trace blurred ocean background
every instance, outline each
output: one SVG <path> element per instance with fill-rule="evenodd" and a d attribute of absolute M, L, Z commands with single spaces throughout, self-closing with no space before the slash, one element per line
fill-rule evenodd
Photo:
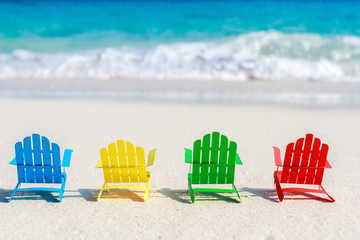
<path fill-rule="evenodd" d="M 162 80 L 190 80 L 251 81 L 255 80 L 274 81 L 360 82 L 360 1 L 340 0 L 261 0 L 194 1 L 184 0 L 110 1 L 50 0 L 35 1 L 0 1 L 0 80 L 23 79 L 78 79 L 109 80 L 113 79 Z"/>

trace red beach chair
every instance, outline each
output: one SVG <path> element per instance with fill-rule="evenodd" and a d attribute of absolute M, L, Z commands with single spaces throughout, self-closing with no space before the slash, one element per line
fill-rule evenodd
<path fill-rule="evenodd" d="M 325 194 L 329 197 L 331 202 L 336 202 L 325 190 L 321 185 L 325 168 L 331 168 L 331 167 L 327 160 L 328 146 L 327 144 L 321 144 L 321 140 L 317 138 L 313 139 L 313 134 L 307 134 L 305 138 L 301 138 L 296 141 L 296 143 L 289 143 L 287 146 L 283 166 L 281 162 L 280 149 L 274 146 L 274 150 L 275 164 L 278 168 L 274 173 L 274 181 L 280 202 L 282 202 L 284 198 L 284 192 L 293 191 L 316 193 L 321 193 Z M 287 184 L 317 185 L 319 189 L 309 188 L 297 188 L 293 187 L 287 188 L 282 188 L 280 183 Z"/>

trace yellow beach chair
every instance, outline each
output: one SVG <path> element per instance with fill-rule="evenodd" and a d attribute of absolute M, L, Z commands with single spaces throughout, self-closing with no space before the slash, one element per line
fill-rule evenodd
<path fill-rule="evenodd" d="M 96 166 L 96 168 L 103 168 L 104 177 L 105 181 L 98 196 L 97 200 L 99 200 L 103 191 L 115 188 L 123 188 L 140 189 L 145 190 L 144 201 L 147 200 L 150 184 L 151 176 L 150 167 L 154 162 L 156 149 L 154 149 L 149 152 L 147 166 L 145 163 L 144 149 L 136 145 L 136 149 L 130 141 L 119 140 L 108 145 L 108 149 L 104 148 L 100 150 L 101 159 Z M 147 183 L 146 188 L 145 186 L 129 185 L 118 185 L 119 183 Z M 108 184 L 117 184 L 117 185 L 110 185 Z"/>

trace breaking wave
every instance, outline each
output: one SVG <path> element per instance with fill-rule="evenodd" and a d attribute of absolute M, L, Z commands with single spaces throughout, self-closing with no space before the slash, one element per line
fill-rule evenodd
<path fill-rule="evenodd" d="M 111 48 L 61 53 L 40 53 L 21 50 L 16 50 L 10 53 L 0 53 L 0 80 L 23 79 L 96 79 L 100 80 L 123 79 L 164 80 L 204 80 L 245 81 L 254 80 L 279 81 L 360 81 L 360 37 L 354 36 L 327 36 L 315 34 L 286 34 L 275 31 L 245 33 L 236 37 L 227 38 L 204 42 L 182 42 L 167 44 L 160 44 L 153 48 L 124 46 L 119 48 Z"/>

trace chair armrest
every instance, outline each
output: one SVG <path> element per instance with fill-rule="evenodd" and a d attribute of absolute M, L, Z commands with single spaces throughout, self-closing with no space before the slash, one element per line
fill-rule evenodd
<path fill-rule="evenodd" d="M 190 163 L 191 165 L 192 161 L 192 150 L 185 148 L 184 147 L 185 151 L 185 163 Z"/>
<path fill-rule="evenodd" d="M 276 147 L 273 146 L 274 151 L 274 155 L 275 165 L 278 166 L 282 166 L 281 160 L 281 156 L 280 149 Z"/>
<path fill-rule="evenodd" d="M 102 163 L 102 159 L 101 158 L 95 167 L 96 168 L 102 168 L 103 167 Z"/>
<path fill-rule="evenodd" d="M 326 159 L 325 169 L 326 168 L 330 168 L 331 170 L 332 167 Z"/>
<path fill-rule="evenodd" d="M 71 153 L 72 155 L 73 150 L 67 149 L 65 149 L 63 158 L 62 165 L 64 167 L 70 167 Z"/>
<path fill-rule="evenodd" d="M 240 165 L 244 165 L 243 164 L 238 153 L 236 155 L 236 164 Z"/>
<path fill-rule="evenodd" d="M 148 167 L 154 164 L 156 150 L 158 149 L 154 149 L 150 151 L 148 157 L 147 167 Z"/>
<path fill-rule="evenodd" d="M 9 164 L 13 165 L 17 165 L 16 156 Z"/>

